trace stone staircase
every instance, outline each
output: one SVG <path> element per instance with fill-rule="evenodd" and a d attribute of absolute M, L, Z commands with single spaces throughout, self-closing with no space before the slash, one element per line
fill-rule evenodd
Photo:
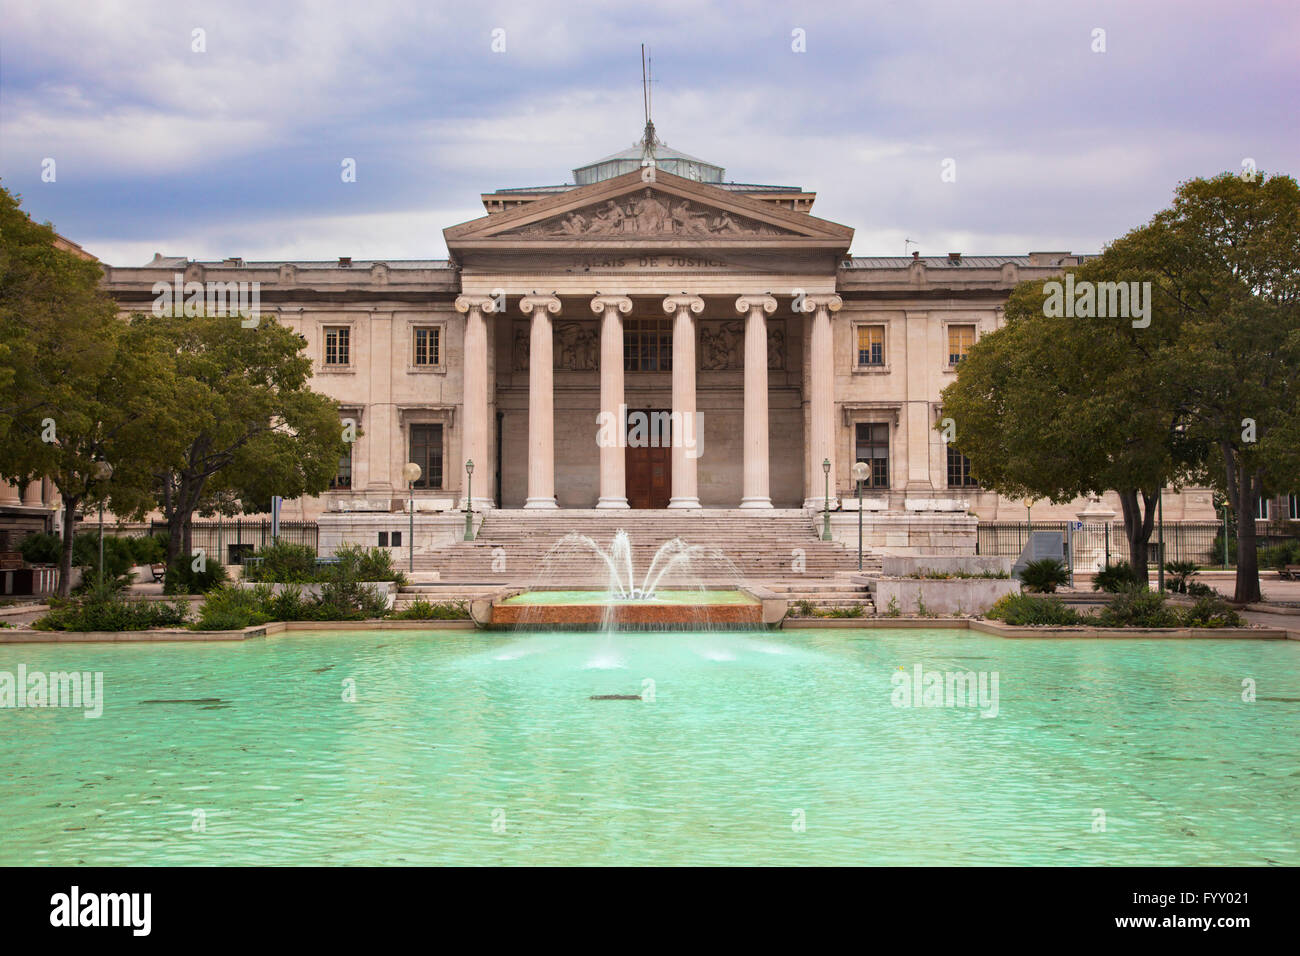
<path fill-rule="evenodd" d="M 764 587 L 789 601 L 791 616 L 804 616 L 798 605 L 806 600 L 816 611 L 827 612 L 862 607 L 862 616 L 872 616 L 877 612 L 868 585 L 854 583 L 846 573 L 836 579 L 826 579 L 803 582 L 793 581 L 764 583 Z M 868 567 L 865 559 L 863 573 L 867 573 Z M 856 552 L 853 563 L 856 569 Z"/>
<path fill-rule="evenodd" d="M 766 586 L 771 582 L 834 578 L 835 574 L 857 570 L 857 554 L 839 543 L 822 541 L 814 529 L 814 515 L 802 510 L 749 511 L 736 509 L 683 511 L 655 510 L 602 511 L 598 510 L 521 511 L 487 511 L 474 542 L 461 541 L 440 550 L 415 556 L 415 570 L 439 571 L 441 585 L 519 586 L 537 583 L 547 552 L 564 536 L 573 532 L 587 535 L 606 548 L 618 530 L 627 531 L 632 544 L 635 575 L 641 577 L 661 543 L 679 536 L 689 544 L 718 548 L 734 563 L 743 581 Z M 551 586 L 591 586 L 592 559 L 586 555 L 569 560 L 551 558 L 547 583 Z M 869 553 L 863 571 L 879 573 L 880 558 Z M 715 585 L 733 585 L 733 579 L 706 581 Z"/>

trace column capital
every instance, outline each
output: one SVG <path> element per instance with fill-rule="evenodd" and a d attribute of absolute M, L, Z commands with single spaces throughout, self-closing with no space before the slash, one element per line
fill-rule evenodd
<path fill-rule="evenodd" d="M 457 297 L 454 304 L 457 312 L 464 313 L 474 310 L 484 313 L 492 313 L 496 311 L 496 298 L 485 296 L 463 295 Z"/>
<path fill-rule="evenodd" d="M 701 297 L 685 293 L 678 295 L 670 295 L 663 300 L 663 309 L 667 314 L 680 313 L 686 310 L 698 314 L 704 310 L 704 302 Z"/>
<path fill-rule="evenodd" d="M 743 314 L 760 309 L 769 315 L 777 309 L 777 300 L 769 294 L 763 293 L 761 294 L 749 294 L 739 297 L 734 304 L 737 312 Z"/>
<path fill-rule="evenodd" d="M 590 302 L 591 310 L 598 315 L 616 309 L 619 313 L 626 314 L 631 311 L 633 303 L 629 297 L 622 295 L 603 295 L 597 294 Z"/>
<path fill-rule="evenodd" d="M 801 302 L 797 296 L 794 303 L 795 311 L 801 311 L 805 313 L 812 313 L 819 310 L 827 310 L 831 312 L 839 311 L 844 301 L 838 294 L 813 294 L 803 296 Z"/>
<path fill-rule="evenodd" d="M 561 302 L 557 296 L 546 294 L 525 295 L 520 302 L 521 311 L 525 313 L 533 313 L 537 310 L 552 314 L 558 314 L 561 310 Z"/>

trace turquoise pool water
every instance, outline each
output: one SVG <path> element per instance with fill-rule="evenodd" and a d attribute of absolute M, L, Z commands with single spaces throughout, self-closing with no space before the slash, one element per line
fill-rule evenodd
<path fill-rule="evenodd" d="M 489 634 L 470 632 L 301 633 L 241 643 L 189 645 L 0 646 L 0 669 L 104 671 L 104 715 L 89 720 L 76 710 L 0 709 L 0 864 L 709 864 L 1299 864 L 1300 644 L 1248 641 L 1007 640 L 964 632 L 836 629 L 765 634 Z M 921 672 L 973 672 L 998 678 L 996 706 L 906 707 L 894 702 Z M 1242 679 L 1257 681 L 1257 700 L 1242 702 Z M 590 699 L 607 695 L 652 695 L 653 699 Z"/>

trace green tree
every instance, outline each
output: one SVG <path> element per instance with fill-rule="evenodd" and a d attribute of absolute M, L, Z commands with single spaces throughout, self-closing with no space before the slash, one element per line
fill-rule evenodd
<path fill-rule="evenodd" d="M 155 448 L 149 423 L 150 391 L 157 380 L 156 356 L 140 345 L 117 318 L 115 302 L 100 289 L 100 265 L 58 248 L 52 227 L 34 223 L 20 208 L 17 197 L 0 187 L 0 477 L 20 484 L 49 477 L 58 490 L 64 508 L 59 593 L 69 592 L 74 532 L 79 510 L 115 499 L 128 509 L 147 500 L 150 478 L 138 467 Z M 104 463 L 114 466 L 108 478 Z"/>
<path fill-rule="evenodd" d="M 302 349 L 303 337 L 264 314 L 255 326 L 246 328 L 240 316 L 135 316 L 131 325 L 151 329 L 171 344 L 169 379 L 172 391 L 159 432 L 159 442 L 166 446 L 165 465 L 154 471 L 156 502 L 168 524 L 168 559 L 192 554 L 191 531 L 193 515 L 268 510 L 273 495 L 293 498 L 325 491 L 346 449 L 335 401 L 310 389 L 311 361 Z"/>
<path fill-rule="evenodd" d="M 1074 271 L 1074 281 L 1150 283 L 1149 322 L 1124 316 L 1049 316 L 1047 283 L 1022 283 L 1008 300 L 1006 328 L 986 337 L 974 348 L 943 397 L 945 414 L 956 422 L 956 444 L 972 459 L 972 472 L 987 486 L 1011 496 L 1042 495 L 1061 502 L 1088 491 L 1110 489 L 1119 492 L 1135 566 L 1141 568 L 1154 517 L 1152 507 L 1161 486 L 1192 478 L 1211 481 L 1230 501 L 1238 523 L 1236 601 L 1259 600 L 1254 516 L 1260 495 L 1294 488 L 1300 469 L 1300 444 L 1296 441 L 1300 380 L 1300 188 L 1290 177 L 1224 175 L 1182 183 L 1171 207 L 1109 246 L 1102 255 Z"/>
<path fill-rule="evenodd" d="M 1182 183 L 1171 206 L 1129 236 L 1131 257 L 1154 274 L 1157 316 L 1170 328 L 1169 342 L 1157 358 L 1189 438 L 1210 448 L 1206 473 L 1231 504 L 1237 520 L 1236 602 L 1260 600 L 1255 515 L 1260 497 L 1294 489 L 1300 470 L 1300 442 L 1296 442 L 1300 402 L 1300 187 L 1292 177 L 1258 175 L 1250 179 L 1228 174 Z"/>
<path fill-rule="evenodd" d="M 1010 498 L 1046 498 L 1058 503 L 1112 490 L 1118 495 L 1135 575 L 1145 580 L 1149 547 L 1161 488 L 1184 481 L 1195 469 L 1204 451 L 1188 440 L 1173 410 L 1148 400 L 1161 386 L 1160 370 L 1142 357 L 1162 332 L 1133 327 L 1131 318 L 1100 318 L 1047 314 L 1048 284 L 1057 280 L 1022 282 L 1010 295 L 1005 310 L 1006 326 L 983 337 L 960 363 L 957 379 L 943 391 L 940 430 L 952 419 L 954 445 L 971 460 L 972 474 L 986 487 Z M 1071 271 L 1076 282 L 1116 280 L 1130 277 L 1130 270 L 1111 249 Z"/>

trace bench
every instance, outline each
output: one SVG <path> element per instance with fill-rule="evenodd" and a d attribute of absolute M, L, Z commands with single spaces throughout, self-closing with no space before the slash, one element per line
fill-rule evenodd
<path fill-rule="evenodd" d="M 1281 578 L 1291 580 L 1300 580 L 1300 565 L 1288 565 L 1278 572 Z"/>
<path fill-rule="evenodd" d="M 340 563 L 340 558 L 333 556 L 327 556 L 323 557 L 319 556 L 315 558 L 316 567 L 336 565 Z"/>
<path fill-rule="evenodd" d="M 159 583 L 163 582 L 166 570 L 166 563 L 154 563 L 149 565 L 150 571 L 154 582 Z"/>

